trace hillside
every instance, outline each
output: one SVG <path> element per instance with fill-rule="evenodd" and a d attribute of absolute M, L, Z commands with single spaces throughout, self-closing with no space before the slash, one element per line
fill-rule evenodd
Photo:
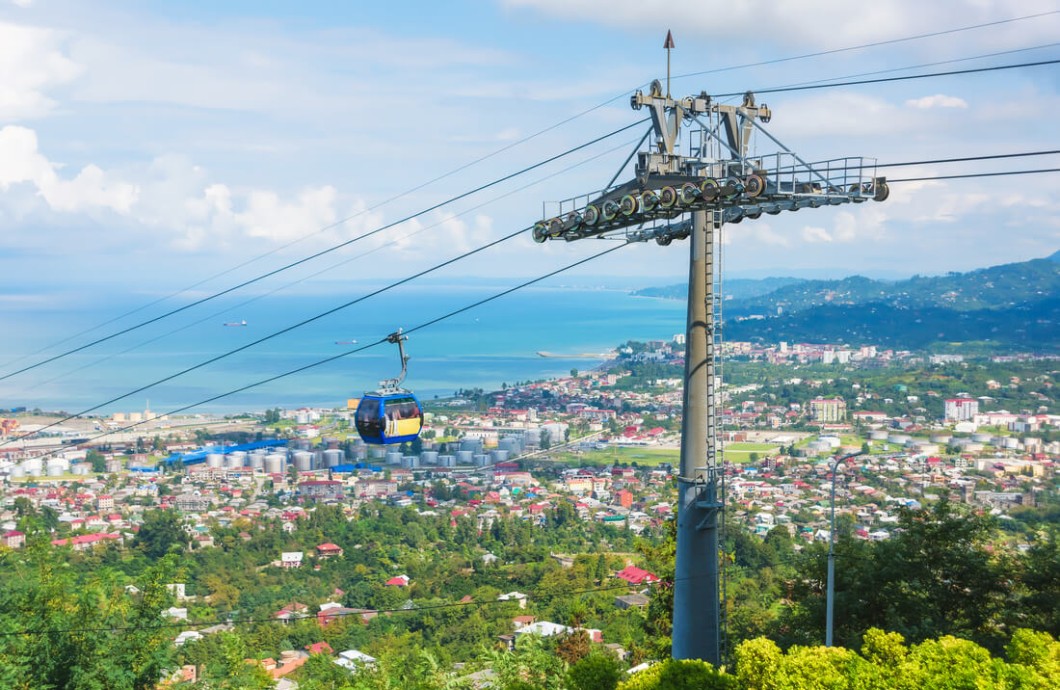
<path fill-rule="evenodd" d="M 855 276 L 837 280 L 804 280 L 776 278 L 759 281 L 727 281 L 725 303 L 726 339 L 743 340 L 872 343 L 900 349 L 921 349 L 946 344 L 978 343 L 978 347 L 993 350 L 1023 350 L 1054 353 L 1060 351 L 1060 251 L 1051 257 L 940 276 L 917 276 L 901 281 L 884 281 Z M 659 296 L 683 294 L 674 287 L 658 289 Z"/>

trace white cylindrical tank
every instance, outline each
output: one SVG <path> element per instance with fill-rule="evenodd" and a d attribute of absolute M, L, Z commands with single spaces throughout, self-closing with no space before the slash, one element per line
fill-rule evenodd
<path fill-rule="evenodd" d="M 67 473 L 69 469 L 69 461 L 63 458 L 52 458 L 47 461 L 46 468 L 48 476 L 60 476 Z"/>
<path fill-rule="evenodd" d="M 247 466 L 247 455 L 246 451 L 233 451 L 228 454 L 228 467 L 241 468 Z"/>
<path fill-rule="evenodd" d="M 1000 446 L 1006 449 L 1016 449 L 1018 446 L 1018 438 L 1013 436 L 1008 437 L 999 438 Z"/>
<path fill-rule="evenodd" d="M 401 459 L 401 465 L 403 468 L 410 469 L 419 468 L 419 457 L 412 455 L 404 455 Z"/>
<path fill-rule="evenodd" d="M 265 454 L 259 454 L 251 453 L 248 457 L 247 461 L 249 467 L 256 471 L 261 471 L 264 469 L 265 459 Z"/>
<path fill-rule="evenodd" d="M 91 470 L 91 464 L 83 462 L 81 463 L 76 463 L 71 465 L 71 471 L 74 475 L 83 476 L 90 474 Z"/>
<path fill-rule="evenodd" d="M 948 434 L 932 434 L 929 438 L 929 442 L 941 445 L 945 445 L 949 444 L 952 439 L 952 436 Z"/>
<path fill-rule="evenodd" d="M 460 450 L 455 453 L 456 460 L 456 464 L 463 466 L 472 465 L 474 452 L 467 450 Z"/>
<path fill-rule="evenodd" d="M 491 462 L 495 464 L 498 463 L 507 461 L 509 456 L 509 450 L 505 449 L 496 449 L 489 452 L 490 453 Z"/>
<path fill-rule="evenodd" d="M 454 467 L 456 464 L 456 456 L 449 454 L 443 455 L 438 455 L 438 465 L 442 467 Z"/>
<path fill-rule="evenodd" d="M 265 456 L 264 461 L 264 465 L 266 473 L 273 474 L 282 474 L 286 469 L 286 455 L 281 453 L 270 453 Z"/>
<path fill-rule="evenodd" d="M 401 461 L 402 455 L 400 451 L 390 451 L 386 453 L 386 465 L 400 465 Z"/>
<path fill-rule="evenodd" d="M 313 453 L 306 451 L 300 450 L 293 453 L 293 462 L 295 467 L 298 472 L 310 472 L 313 468 Z"/>
<path fill-rule="evenodd" d="M 438 459 L 439 455 L 437 451 L 422 451 L 420 458 L 423 465 L 429 465 L 433 466 L 438 464 Z"/>
<path fill-rule="evenodd" d="M 910 435 L 902 434 L 894 434 L 889 438 L 890 442 L 899 445 L 903 446 L 907 444 L 911 439 Z"/>
<path fill-rule="evenodd" d="M 869 435 L 870 439 L 876 441 L 887 441 L 889 437 L 889 432 L 885 430 L 872 430 Z"/>
<path fill-rule="evenodd" d="M 490 456 L 486 454 L 480 453 L 478 454 L 474 454 L 473 459 L 473 464 L 476 466 L 485 466 L 489 464 Z"/>
<path fill-rule="evenodd" d="M 345 453 L 342 449 L 336 448 L 331 448 L 323 452 L 323 459 L 325 466 L 329 468 L 344 464 L 345 460 Z"/>
<path fill-rule="evenodd" d="M 462 439 L 460 442 L 460 450 L 476 452 L 480 452 L 482 448 L 482 439 Z"/>
<path fill-rule="evenodd" d="M 42 460 L 39 458 L 29 458 L 20 463 L 25 476 L 38 476 L 42 474 L 43 464 Z"/>
<path fill-rule="evenodd" d="M 971 440 L 978 443 L 991 443 L 993 438 L 992 434 L 986 433 L 973 433 L 971 436 Z"/>
<path fill-rule="evenodd" d="M 209 453 L 206 457 L 206 463 L 208 467 L 215 468 L 222 468 L 224 465 L 224 456 L 219 453 Z"/>
<path fill-rule="evenodd" d="M 27 475 L 23 466 L 19 464 L 14 464 L 10 469 L 10 478 L 21 478 Z"/>
<path fill-rule="evenodd" d="M 378 445 L 370 445 L 368 448 L 368 456 L 370 460 L 383 460 L 386 456 L 388 452 L 386 446 Z"/>

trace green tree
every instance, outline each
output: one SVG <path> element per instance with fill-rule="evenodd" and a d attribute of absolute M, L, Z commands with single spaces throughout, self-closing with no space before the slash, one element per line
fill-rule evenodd
<path fill-rule="evenodd" d="M 740 685 L 736 677 L 716 669 L 704 661 L 668 659 L 635 674 L 630 678 L 618 684 L 618 690 L 736 690 Z M 750 689 L 755 686 L 746 686 Z"/>
<path fill-rule="evenodd" d="M 93 449 L 89 449 L 86 454 L 86 459 L 91 465 L 92 471 L 97 474 L 102 473 L 106 471 L 106 459 L 103 454 Z"/>
<path fill-rule="evenodd" d="M 624 676 L 622 666 L 612 654 L 595 649 L 572 665 L 568 673 L 568 683 L 570 690 L 615 690 L 619 682 Z"/>
<path fill-rule="evenodd" d="M 188 536 L 183 528 L 180 516 L 175 510 L 152 510 L 144 514 L 144 521 L 134 539 L 133 546 L 138 549 L 146 556 L 151 559 L 158 559 L 170 552 L 171 548 L 178 547 L 182 548 L 187 544 Z"/>

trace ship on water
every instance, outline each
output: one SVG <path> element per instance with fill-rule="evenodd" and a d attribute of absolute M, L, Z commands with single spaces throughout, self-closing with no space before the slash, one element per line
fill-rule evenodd
<path fill-rule="evenodd" d="M 244 318 L 243 320 L 236 322 L 227 322 L 223 324 L 226 327 L 243 327 L 247 326 L 247 322 Z"/>

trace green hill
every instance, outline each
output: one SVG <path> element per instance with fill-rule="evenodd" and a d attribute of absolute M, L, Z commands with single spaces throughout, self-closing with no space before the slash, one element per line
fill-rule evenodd
<path fill-rule="evenodd" d="M 726 281 L 725 338 L 731 340 L 842 342 L 853 345 L 870 343 L 898 349 L 923 349 L 956 345 L 998 351 L 1060 352 L 1060 251 L 1047 258 L 939 276 L 916 276 L 902 281 L 885 281 L 856 276 L 835 280 L 805 280 L 776 278 L 765 281 Z M 657 289 L 660 296 L 683 296 L 683 285 Z"/>

